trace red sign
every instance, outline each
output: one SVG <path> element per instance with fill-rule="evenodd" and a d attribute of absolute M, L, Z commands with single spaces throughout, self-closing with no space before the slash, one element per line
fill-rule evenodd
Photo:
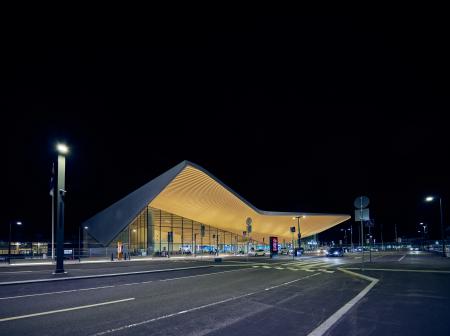
<path fill-rule="evenodd" d="M 271 253 L 278 253 L 278 238 L 276 237 L 270 237 L 270 249 Z"/>

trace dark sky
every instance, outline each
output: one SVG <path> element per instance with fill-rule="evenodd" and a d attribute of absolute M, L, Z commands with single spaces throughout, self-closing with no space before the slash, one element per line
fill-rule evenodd
<path fill-rule="evenodd" d="M 82 30 L 79 25 L 61 33 L 53 26 L 41 31 L 28 27 L 20 29 L 4 43 L 0 92 L 2 161 L 2 197 L 1 222 L 5 229 L 9 220 L 21 219 L 25 225 L 16 233 L 24 239 L 49 239 L 51 226 L 48 188 L 55 141 L 64 139 L 71 147 L 67 170 L 66 228 L 69 239 L 79 223 L 185 159 L 200 164 L 257 207 L 266 210 L 344 213 L 352 214 L 354 197 L 366 194 L 371 200 L 371 215 L 379 229 L 383 224 L 385 240 L 393 239 L 395 223 L 400 235 L 415 236 L 419 220 L 429 223 L 431 238 L 439 235 L 437 204 L 424 204 L 422 198 L 429 193 L 442 194 L 445 214 L 448 220 L 450 188 L 448 153 L 449 72 L 447 44 L 448 20 L 433 16 L 360 18 L 352 17 L 290 17 L 264 17 L 224 22 L 155 21 L 122 25 L 109 23 Z M 323 235 L 324 239 L 338 239 L 338 229 L 348 226 L 343 224 Z M 7 229 L 1 231 L 3 240 L 7 237 Z"/>

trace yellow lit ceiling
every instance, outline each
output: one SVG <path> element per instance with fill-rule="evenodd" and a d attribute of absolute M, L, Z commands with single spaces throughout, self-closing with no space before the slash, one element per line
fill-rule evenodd
<path fill-rule="evenodd" d="M 303 238 L 323 231 L 349 219 L 348 215 L 315 214 L 307 213 L 268 212 L 257 209 L 230 189 L 199 167 L 188 162 L 182 171 L 150 202 L 150 206 L 209 225 L 241 235 L 246 230 L 246 220 L 249 216 L 253 220 L 251 238 L 262 241 L 263 236 L 268 243 L 268 236 L 276 236 L 280 239 L 292 240 L 291 226 L 296 226 L 295 240 L 297 233 L 297 220 L 296 216 L 300 216 L 300 230 Z"/>

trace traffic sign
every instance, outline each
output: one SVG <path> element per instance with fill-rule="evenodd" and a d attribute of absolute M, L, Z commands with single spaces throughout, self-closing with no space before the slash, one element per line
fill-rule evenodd
<path fill-rule="evenodd" d="M 365 208 L 369 205 L 370 201 L 368 197 L 364 196 L 360 196 L 356 198 L 354 202 L 354 206 L 359 209 L 360 208 Z"/>

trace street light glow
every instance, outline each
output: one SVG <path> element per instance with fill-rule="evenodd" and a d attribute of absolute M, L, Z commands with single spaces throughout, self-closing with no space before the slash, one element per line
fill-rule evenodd
<path fill-rule="evenodd" d="M 21 221 L 17 221 L 16 224 L 17 225 L 22 225 L 22 222 Z"/>
<path fill-rule="evenodd" d="M 58 152 L 59 153 L 64 155 L 68 153 L 69 151 L 69 149 L 67 145 L 62 143 L 58 143 L 56 147 L 56 148 Z"/>
<path fill-rule="evenodd" d="M 87 230 L 88 228 L 88 226 L 85 226 L 84 229 Z"/>
<path fill-rule="evenodd" d="M 425 200 L 426 202 L 430 202 L 434 200 L 434 197 L 433 196 L 429 196 L 425 198 Z"/>

